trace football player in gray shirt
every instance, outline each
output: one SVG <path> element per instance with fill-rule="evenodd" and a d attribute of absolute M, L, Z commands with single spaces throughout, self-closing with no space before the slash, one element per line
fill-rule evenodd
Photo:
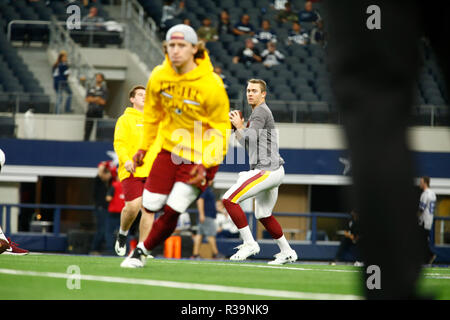
<path fill-rule="evenodd" d="M 239 230 L 243 243 L 229 260 L 246 260 L 249 256 L 258 254 L 260 250 L 258 243 L 255 241 L 248 225 L 247 219 L 239 203 L 250 198 L 255 198 L 255 215 L 272 237 L 280 248 L 280 252 L 275 255 L 275 259 L 268 264 L 280 265 L 296 261 L 298 257 L 296 252 L 291 248 L 284 235 L 281 226 L 272 214 L 278 195 L 278 188 L 282 181 L 285 173 L 283 168 L 284 160 L 279 156 L 278 136 L 274 123 L 273 115 L 265 101 L 267 86 L 264 80 L 252 79 L 248 81 L 246 93 L 248 103 L 252 108 L 252 113 L 249 118 L 246 126 L 244 126 L 244 120 L 239 111 L 231 111 L 230 116 L 230 121 L 236 129 L 235 133 L 239 143 L 245 147 L 249 155 L 250 167 L 249 171 L 240 172 L 238 180 L 223 196 L 223 203 L 231 218 Z"/>

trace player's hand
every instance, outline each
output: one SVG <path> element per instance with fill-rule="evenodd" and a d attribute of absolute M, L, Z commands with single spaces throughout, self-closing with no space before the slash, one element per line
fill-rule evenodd
<path fill-rule="evenodd" d="M 188 184 L 193 185 L 199 188 L 200 188 L 206 185 L 206 168 L 202 165 L 204 164 L 197 164 L 195 165 L 194 165 L 190 173 L 191 177 L 187 182 Z"/>
<path fill-rule="evenodd" d="M 125 162 L 124 166 L 127 171 L 131 173 L 135 173 L 136 169 L 135 171 L 134 161 L 133 160 L 129 160 Z"/>
<path fill-rule="evenodd" d="M 244 127 L 244 119 L 242 115 L 242 112 L 237 110 L 236 110 L 229 112 L 229 117 L 234 129 L 240 129 Z"/>
<path fill-rule="evenodd" d="M 138 167 L 143 165 L 144 161 L 143 160 L 145 156 L 147 151 L 142 149 L 139 149 L 133 157 L 133 160 L 134 168 Z"/>

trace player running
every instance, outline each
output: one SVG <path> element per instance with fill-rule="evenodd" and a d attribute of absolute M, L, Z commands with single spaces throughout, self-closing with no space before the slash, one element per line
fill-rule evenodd
<path fill-rule="evenodd" d="M 281 226 L 272 214 L 278 195 L 278 188 L 284 177 L 284 160 L 279 156 L 278 139 L 278 134 L 275 129 L 273 115 L 265 102 L 266 92 L 266 82 L 259 79 L 249 79 L 246 92 L 248 104 L 253 108 L 246 127 L 244 125 L 244 120 L 238 111 L 230 112 L 230 119 L 236 130 L 236 136 L 240 144 L 246 147 L 249 154 L 250 171 L 240 172 L 238 180 L 223 196 L 223 204 L 238 229 L 243 240 L 243 244 L 237 247 L 239 250 L 229 260 L 244 260 L 251 256 L 259 253 L 260 247 L 254 239 L 248 224 L 247 219 L 239 203 L 250 198 L 255 198 L 255 216 L 263 225 L 278 245 L 281 251 L 275 255 L 275 260 L 268 264 L 280 265 L 296 261 L 298 257 L 295 251 L 291 248 L 284 235 Z"/>
<path fill-rule="evenodd" d="M 115 244 L 115 252 L 120 256 L 126 255 L 126 245 L 128 232 L 142 207 L 142 195 L 146 179 L 150 171 L 154 159 L 161 147 L 159 138 L 152 147 L 143 160 L 143 165 L 135 169 L 132 158 L 139 148 L 143 139 L 144 117 L 143 111 L 145 99 L 145 86 L 134 86 L 129 93 L 129 99 L 133 107 L 127 107 L 116 123 L 114 138 L 114 148 L 119 160 L 118 175 L 121 182 L 125 198 L 125 205 L 121 213 L 120 227 Z M 150 232 L 154 218 L 154 213 L 149 214 L 141 214 L 139 229 L 139 241 L 144 241 Z"/>
<path fill-rule="evenodd" d="M 154 142 L 159 123 L 161 123 L 162 149 L 155 160 L 144 188 L 143 205 L 147 212 L 163 211 L 162 215 L 155 221 L 149 235 L 145 241 L 139 243 L 133 253 L 122 262 L 121 267 L 143 267 L 145 258 L 154 247 L 170 236 L 175 229 L 179 215 L 191 205 L 214 177 L 226 153 L 228 145 L 226 131 L 231 128 L 229 117 L 229 101 L 221 78 L 213 72 L 213 67 L 207 52 L 198 40 L 197 34 L 190 26 L 179 24 L 169 29 L 166 35 L 166 57 L 162 65 L 155 67 L 147 84 L 144 111 L 144 138 L 139 151 L 135 155 L 134 160 L 137 168 L 144 163 L 147 151 Z"/>

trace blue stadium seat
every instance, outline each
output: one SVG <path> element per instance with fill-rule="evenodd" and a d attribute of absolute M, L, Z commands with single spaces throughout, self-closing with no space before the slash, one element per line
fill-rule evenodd
<path fill-rule="evenodd" d="M 279 101 L 268 101 L 268 104 L 273 114 L 275 122 L 285 122 L 289 123 L 293 121 L 292 113 L 289 109 L 286 103 Z"/>
<path fill-rule="evenodd" d="M 311 116 L 311 120 L 314 122 L 329 122 L 330 120 L 330 110 L 329 106 L 327 102 L 313 102 L 315 103 L 310 103 Z"/>
<path fill-rule="evenodd" d="M 308 103 L 302 102 L 298 102 L 290 104 L 290 109 L 292 110 L 293 116 L 293 122 L 298 123 L 309 122 L 310 120 L 310 111 Z"/>
<path fill-rule="evenodd" d="M 30 96 L 30 105 L 34 110 L 35 113 L 49 113 L 50 111 L 50 98 L 46 95 L 44 95 L 40 93 L 31 93 Z"/>

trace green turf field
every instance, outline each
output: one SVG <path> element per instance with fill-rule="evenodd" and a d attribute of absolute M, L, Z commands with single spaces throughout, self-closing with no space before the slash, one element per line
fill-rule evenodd
<path fill-rule="evenodd" d="M 240 263 L 227 261 L 193 260 L 149 259 L 145 267 L 140 269 L 125 269 L 118 267 L 123 258 L 64 255 L 31 254 L 27 256 L 16 256 L 0 255 L 0 299 L 103 299 L 202 300 L 275 299 L 279 300 L 292 299 L 361 299 L 360 278 L 362 268 L 344 265 L 331 266 L 327 265 L 296 263 L 283 266 L 269 266 L 265 261 Z M 450 299 L 450 268 L 425 268 L 420 283 L 421 293 L 433 294 L 437 299 Z M 81 280 L 76 279 L 74 273 L 68 273 L 69 266 L 76 270 L 80 270 Z"/>

